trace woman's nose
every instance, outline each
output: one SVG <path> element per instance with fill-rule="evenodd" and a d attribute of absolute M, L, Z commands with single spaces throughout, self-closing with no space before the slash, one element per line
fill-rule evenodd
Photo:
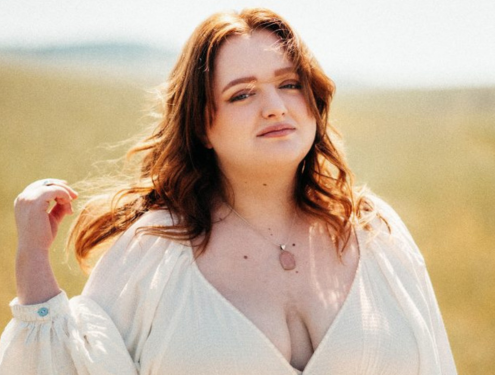
<path fill-rule="evenodd" d="M 286 106 L 284 101 L 280 93 L 277 88 L 272 88 L 268 90 L 263 94 L 262 109 L 262 118 L 276 118 L 283 117 L 287 112 Z"/>

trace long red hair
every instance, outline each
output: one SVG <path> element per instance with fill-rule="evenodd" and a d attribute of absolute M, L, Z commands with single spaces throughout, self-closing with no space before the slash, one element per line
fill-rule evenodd
<path fill-rule="evenodd" d="M 267 30 L 276 36 L 298 72 L 309 108 L 316 120 L 317 130 L 314 145 L 298 167 L 295 200 L 300 210 L 326 222 L 336 236 L 340 253 L 350 237 L 352 220 L 360 217 L 362 211 L 372 211 L 372 203 L 353 187 L 353 178 L 340 147 L 340 135 L 331 125 L 329 119 L 330 105 L 335 89 L 333 82 L 328 78 L 303 42 L 284 19 L 270 10 L 256 8 L 242 11 L 214 14 L 198 26 L 184 47 L 163 89 L 159 104 L 160 118 L 152 134 L 130 150 L 128 156 L 141 155 L 139 175 L 131 184 L 106 195 L 96 197 L 87 204 L 77 218 L 71 230 L 69 241 L 75 248 L 76 257 L 83 268 L 94 250 L 104 245 L 124 231 L 146 212 L 155 209 L 167 209 L 175 219 L 173 225 L 144 229 L 154 234 L 177 240 L 191 240 L 204 236 L 200 246 L 196 249 L 199 254 L 206 248 L 212 228 L 212 202 L 224 193 L 221 176 L 213 152 L 202 145 L 206 128 L 214 116 L 213 87 L 214 62 L 220 48 L 230 36 L 249 34 L 256 30 Z"/>

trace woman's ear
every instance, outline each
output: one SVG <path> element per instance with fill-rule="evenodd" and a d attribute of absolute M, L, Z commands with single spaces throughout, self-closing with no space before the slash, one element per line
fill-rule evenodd
<path fill-rule="evenodd" d="M 208 149 L 213 149 L 213 146 L 210 141 L 208 137 L 206 129 L 204 129 L 199 135 L 198 133 L 198 137 L 203 146 Z"/>
<path fill-rule="evenodd" d="M 206 135 L 204 135 L 201 139 L 202 142 L 205 147 L 205 148 L 209 149 L 213 149 L 213 146 Z"/>

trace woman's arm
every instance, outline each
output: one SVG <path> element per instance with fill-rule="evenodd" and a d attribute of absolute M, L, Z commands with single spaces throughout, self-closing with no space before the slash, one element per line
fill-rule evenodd
<path fill-rule="evenodd" d="M 16 218 L 19 240 L 16 269 L 19 296 L 11 304 L 14 318 L 8 324 L 0 339 L 0 373 L 7 375 L 49 375 L 56 374 L 79 375 L 83 374 L 92 375 L 115 374 L 136 375 L 138 371 L 119 330 L 105 309 L 89 298 L 81 296 L 69 301 L 65 293 L 59 289 L 49 262 L 49 251 L 57 232 L 60 223 L 66 215 L 72 213 L 71 202 L 78 194 L 63 181 L 57 180 L 49 180 L 48 184 L 42 181 L 38 181 L 30 185 L 20 194 L 15 203 Z M 118 252 L 126 248 L 125 243 L 113 250 Z M 119 293 L 110 285 L 109 293 Z"/>
<path fill-rule="evenodd" d="M 391 287 L 403 307 L 405 315 L 409 317 L 416 335 L 423 343 L 418 347 L 423 353 L 421 357 L 422 365 L 426 369 L 422 372 L 429 374 L 438 373 L 448 375 L 458 374 L 441 314 L 423 256 L 406 226 L 392 207 L 376 196 L 372 198 L 377 207 L 380 214 L 385 217 L 392 230 L 391 236 L 387 229 L 379 245 L 380 251 L 377 260 L 385 275 L 389 276 Z"/>
<path fill-rule="evenodd" d="M 16 259 L 16 272 L 17 292 L 19 303 L 25 305 L 35 304 L 46 301 L 60 293 L 60 289 L 53 273 L 49 259 L 49 252 L 58 231 L 59 225 L 65 216 L 72 213 L 71 201 L 77 197 L 77 193 L 62 180 L 49 179 L 37 181 L 29 185 L 16 199 L 14 204 L 16 223 L 18 235 L 18 245 Z"/>

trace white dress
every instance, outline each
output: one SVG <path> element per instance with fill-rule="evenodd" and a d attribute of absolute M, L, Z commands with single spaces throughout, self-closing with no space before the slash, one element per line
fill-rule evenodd
<path fill-rule="evenodd" d="M 94 269 L 81 296 L 68 300 L 64 292 L 40 305 L 21 306 L 14 300 L 11 304 L 14 317 L 5 330 L 0 340 L 0 375 L 21 374 L 80 374 L 101 375 L 106 374 L 241 375 L 245 374 L 270 375 L 352 375 L 410 375 L 457 374 L 443 323 L 423 259 L 402 221 L 390 207 L 378 199 L 373 198 L 392 229 L 392 235 L 378 218 L 372 223 L 374 232 L 357 229 L 360 258 L 353 284 L 341 309 L 303 372 L 294 369 L 264 334 L 209 283 L 193 261 L 192 250 L 187 245 L 148 235 L 135 235 L 136 228 L 147 225 L 161 225 L 171 222 L 166 211 L 155 211 L 146 214 L 119 238 Z"/>

